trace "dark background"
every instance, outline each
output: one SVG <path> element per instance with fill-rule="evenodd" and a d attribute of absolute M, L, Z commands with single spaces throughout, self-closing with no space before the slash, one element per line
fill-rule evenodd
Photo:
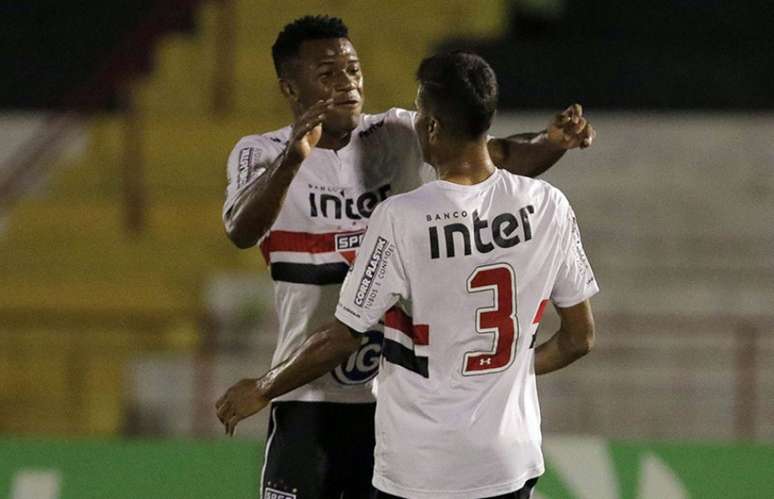
<path fill-rule="evenodd" d="M 558 102 L 580 101 L 595 108 L 634 109 L 774 109 L 774 37 L 772 33 L 774 5 L 768 0 L 656 0 L 637 2 L 568 0 L 552 11 L 524 8 L 520 2 L 512 3 L 509 35 L 499 40 L 448 40 L 442 48 L 473 47 L 493 65 L 501 80 L 503 108 L 547 108 Z M 197 1 L 159 0 L 57 2 L 49 0 L 31 2 L 7 1 L 0 3 L 0 48 L 4 69 L 0 85 L 0 108 L 116 107 L 116 88 L 127 75 L 141 73 L 150 69 L 153 39 L 170 30 L 195 30 L 192 13 Z"/>

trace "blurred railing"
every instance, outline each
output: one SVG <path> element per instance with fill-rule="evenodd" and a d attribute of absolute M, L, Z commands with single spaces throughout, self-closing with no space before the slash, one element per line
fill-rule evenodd
<path fill-rule="evenodd" d="M 593 434 L 609 438 L 630 439 L 774 440 L 774 366 L 765 360 L 774 357 L 774 316 L 757 317 L 723 316 L 706 317 L 599 313 L 597 317 L 597 343 L 590 355 L 563 370 L 538 378 L 544 433 Z M 212 341 L 204 365 L 191 362 L 195 357 L 180 356 L 164 359 L 154 357 L 138 358 L 130 373 L 138 426 L 142 428 L 161 428 L 169 435 L 216 435 L 222 431 L 212 409 L 213 401 L 225 388 L 242 377 L 259 375 L 270 367 L 274 331 L 259 332 L 250 349 L 243 342 L 240 349 L 229 348 L 217 354 Z M 242 436 L 261 437 L 266 427 L 260 415 L 245 424 Z M 556 328 L 557 318 L 547 313 L 537 341 L 545 341 Z M 152 380 L 160 380 L 158 386 L 152 386 Z"/>
<path fill-rule="evenodd" d="M 597 318 L 597 340 L 595 348 L 588 357 L 560 372 L 538 378 L 545 431 L 598 434 L 614 438 L 719 439 L 763 440 L 774 439 L 774 365 L 765 361 L 774 355 L 774 316 L 755 317 L 722 315 L 708 317 L 652 315 L 644 313 L 640 315 L 622 314 L 600 314 Z M 543 325 L 544 340 L 555 323 Z"/>

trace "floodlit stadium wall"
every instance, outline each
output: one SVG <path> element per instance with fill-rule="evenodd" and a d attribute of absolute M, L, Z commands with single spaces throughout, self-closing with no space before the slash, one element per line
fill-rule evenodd
<path fill-rule="evenodd" d="M 575 208 L 586 249 L 603 291 L 593 299 L 598 335 L 594 352 L 569 368 L 538 379 L 546 431 L 597 434 L 609 438 L 774 439 L 774 366 L 765 360 L 774 356 L 774 317 L 768 304 L 774 303 L 774 240 L 769 226 L 774 207 L 774 156 L 764 137 L 774 136 L 774 118 L 739 114 L 665 114 L 601 113 L 589 108 L 588 115 L 599 131 L 598 141 L 590 150 L 570 152 L 544 177 L 564 191 Z M 197 400 L 213 398 L 233 381 L 268 368 L 276 331 L 270 307 L 261 317 L 266 321 L 243 330 L 244 324 L 222 323 L 223 344 L 237 345 L 250 339 L 250 346 L 216 357 L 208 390 L 204 395 L 195 388 L 197 369 L 188 356 L 136 358 L 126 375 L 140 428 L 165 434 L 188 435 L 196 429 Z M 259 299 L 256 287 L 270 294 L 268 276 L 247 273 L 231 283 L 225 276 L 211 278 L 212 288 L 233 290 L 216 296 L 209 292 L 211 309 L 220 317 L 235 317 L 238 311 Z M 550 112 L 535 114 L 503 114 L 498 118 L 493 135 L 543 128 Z M 205 433 L 217 433 L 220 429 L 207 404 L 202 405 Z M 260 418 L 246 423 L 244 435 L 262 435 L 267 425 Z M 539 335 L 545 339 L 556 327 L 555 317 L 548 313 Z"/>
<path fill-rule="evenodd" d="M 226 154 L 234 140 L 250 129 L 248 123 L 216 122 L 203 116 L 181 118 L 175 127 L 151 122 L 144 131 L 147 150 L 148 225 L 141 235 L 128 238 L 122 225 L 122 122 L 102 117 L 85 129 L 82 157 L 66 159 L 38 195 L 29 197 L 9 214 L 0 241 L 0 395 L 11 403 L 0 405 L 0 431 L 16 434 L 81 435 L 203 435 L 220 433 L 210 404 L 230 382 L 268 367 L 276 329 L 271 308 L 271 288 L 257 252 L 236 251 L 225 238 L 220 219 Z M 564 371 L 539 379 L 545 426 L 548 431 L 597 434 L 610 438 L 774 439 L 774 367 L 766 360 L 774 356 L 774 285 L 774 242 L 769 221 L 774 210 L 774 159 L 768 137 L 774 136 L 772 115 L 603 113 L 585 110 L 600 134 L 590 150 L 570 152 L 544 177 L 565 191 L 576 210 L 585 245 L 603 291 L 593 300 L 598 324 L 598 341 L 591 355 Z M 493 135 L 543 128 L 551 112 L 499 115 Z M 245 435 L 262 435 L 266 424 L 258 419 L 245 428 Z M 549 313 L 540 335 L 552 331 Z M 209 357 L 218 349 L 240 352 Z"/>
<path fill-rule="evenodd" d="M 235 441 L 58 441 L 2 439 L 0 443 L 0 496 L 12 499 L 134 499 L 140 497 L 150 499 L 252 499 L 256 497 L 263 449 L 260 444 Z M 548 469 L 539 482 L 535 499 L 727 499 L 760 499 L 774 497 L 774 484 L 771 480 L 771 467 L 774 462 L 774 446 L 736 444 L 637 442 L 611 441 L 588 437 L 553 437 L 545 438 L 544 448 Z"/>

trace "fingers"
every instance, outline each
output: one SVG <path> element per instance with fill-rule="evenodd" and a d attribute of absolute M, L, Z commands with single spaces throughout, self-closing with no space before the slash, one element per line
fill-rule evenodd
<path fill-rule="evenodd" d="M 243 379 L 229 388 L 223 396 L 215 402 L 216 414 L 219 420 L 224 426 L 225 434 L 233 436 L 238 422 L 258 412 L 269 403 L 261 396 L 256 384 L 259 381 L 255 379 Z"/>
<path fill-rule="evenodd" d="M 324 114 L 319 115 L 315 115 L 307 119 L 300 120 L 294 124 L 293 129 L 293 140 L 298 140 L 303 137 L 313 129 L 321 124 L 325 118 Z"/>
<path fill-rule="evenodd" d="M 578 103 L 574 103 L 563 112 L 567 114 L 573 123 L 577 123 L 582 116 L 583 112 L 582 106 Z"/>
<path fill-rule="evenodd" d="M 225 403 L 218 411 L 218 418 L 224 426 L 224 431 L 226 435 L 233 436 L 238 422 L 243 418 L 230 403 Z"/>
<path fill-rule="evenodd" d="M 554 124 L 559 127 L 563 127 L 567 125 L 567 124 L 571 122 L 571 118 L 567 112 L 568 111 L 564 111 L 564 112 L 559 113 L 555 116 L 554 120 Z"/>
<path fill-rule="evenodd" d="M 304 121 L 321 117 L 324 117 L 326 112 L 333 106 L 333 101 L 332 97 L 327 99 L 323 99 L 318 101 L 307 109 L 300 117 L 300 120 Z"/>
<path fill-rule="evenodd" d="M 224 424 L 229 418 L 235 414 L 236 408 L 233 399 L 233 387 L 227 390 L 225 394 L 218 399 L 215 404 L 217 417 Z"/>
<path fill-rule="evenodd" d="M 317 126 L 321 125 L 325 118 L 327 111 L 332 107 L 333 103 L 332 99 L 327 99 L 319 101 L 300 116 L 293 125 L 293 141 L 297 141 L 304 137 Z"/>
<path fill-rule="evenodd" d="M 554 121 L 556 127 L 560 129 L 562 133 L 562 139 L 566 147 L 571 148 L 575 147 L 586 148 L 591 146 L 596 136 L 596 132 L 589 122 L 583 115 L 583 109 L 580 104 L 576 103 L 570 106 L 561 113 L 557 115 Z"/>
<path fill-rule="evenodd" d="M 580 148 L 586 148 L 591 146 L 596 136 L 596 132 L 594 128 L 589 124 L 588 124 L 581 135 L 581 139 Z"/>
<path fill-rule="evenodd" d="M 225 434 L 229 436 L 233 437 L 235 433 L 236 426 L 239 421 L 239 420 L 236 416 L 231 418 L 225 423 Z"/>
<path fill-rule="evenodd" d="M 577 124 L 582 115 L 583 110 L 581 104 L 575 103 L 570 106 L 560 113 L 556 115 L 554 121 L 558 127 L 562 127 L 566 126 L 570 124 Z"/>
<path fill-rule="evenodd" d="M 583 131 L 587 127 L 587 122 L 585 118 L 580 117 L 573 121 L 568 122 L 568 124 L 564 126 L 562 130 L 566 141 L 571 141 L 577 138 Z"/>
<path fill-rule="evenodd" d="M 229 419 L 235 412 L 234 407 L 229 403 L 227 402 L 220 405 L 217 409 L 216 413 L 219 420 L 223 423 Z"/>

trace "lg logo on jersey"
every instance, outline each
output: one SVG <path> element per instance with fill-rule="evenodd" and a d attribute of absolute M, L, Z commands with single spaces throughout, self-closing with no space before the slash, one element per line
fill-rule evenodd
<path fill-rule="evenodd" d="M 309 194 L 310 217 L 315 218 L 319 217 L 326 218 L 332 218 L 338 220 L 345 217 L 351 220 L 367 219 L 379 203 L 388 197 L 391 188 L 390 184 L 386 184 L 373 191 L 366 192 L 355 198 L 351 198 L 344 196 L 343 192 L 339 193 L 327 192 L 323 193 L 311 192 Z"/>
<path fill-rule="evenodd" d="M 351 355 L 348 360 L 331 372 L 335 380 L 342 384 L 351 385 L 362 384 L 374 378 L 377 373 L 382 350 L 383 334 L 378 331 L 366 331 L 359 350 Z"/>

